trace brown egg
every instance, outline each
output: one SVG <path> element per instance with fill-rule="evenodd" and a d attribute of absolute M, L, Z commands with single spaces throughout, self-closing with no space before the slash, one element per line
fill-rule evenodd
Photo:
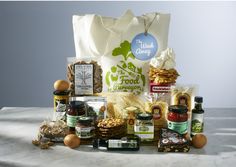
<path fill-rule="evenodd" d="M 205 135 L 201 134 L 197 134 L 195 135 L 194 135 L 192 139 L 192 143 L 193 147 L 198 148 L 203 148 L 207 143 L 207 139 Z"/>
<path fill-rule="evenodd" d="M 68 90 L 69 86 L 69 83 L 67 81 L 63 80 L 58 80 L 54 82 L 54 89 L 60 91 L 64 91 Z"/>
<path fill-rule="evenodd" d="M 74 134 L 71 134 L 67 135 L 64 139 L 64 144 L 69 147 L 72 148 L 76 148 L 80 146 L 80 138 Z"/>

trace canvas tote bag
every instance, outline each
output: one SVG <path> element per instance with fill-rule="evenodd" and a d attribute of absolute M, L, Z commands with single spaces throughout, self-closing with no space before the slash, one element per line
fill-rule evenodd
<path fill-rule="evenodd" d="M 148 76 L 149 62 L 167 48 L 168 34 L 170 14 L 150 13 L 140 16 L 135 16 L 129 9 L 124 15 L 119 18 L 104 17 L 99 15 L 92 14 L 84 15 L 73 15 L 73 26 L 76 58 L 80 59 L 87 58 L 96 59 L 101 61 L 103 72 L 103 92 L 134 92 L 136 95 L 148 90 Z"/>

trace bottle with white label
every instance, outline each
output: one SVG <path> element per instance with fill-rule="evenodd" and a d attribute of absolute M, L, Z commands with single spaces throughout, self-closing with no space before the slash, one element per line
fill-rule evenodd
<path fill-rule="evenodd" d="M 138 136 L 134 135 L 128 135 L 125 137 L 120 138 L 122 139 L 110 139 L 106 140 L 100 139 L 95 139 L 93 142 L 93 148 L 101 149 L 112 151 L 118 151 L 116 150 L 123 151 L 138 151 L 140 147 L 140 138 Z"/>
<path fill-rule="evenodd" d="M 191 129 L 191 136 L 193 136 L 200 133 L 203 133 L 204 125 L 204 111 L 202 107 L 203 99 L 203 97 L 197 96 L 196 95 L 194 102 L 195 100 L 195 106 L 193 110 L 192 108 L 192 112 Z"/>

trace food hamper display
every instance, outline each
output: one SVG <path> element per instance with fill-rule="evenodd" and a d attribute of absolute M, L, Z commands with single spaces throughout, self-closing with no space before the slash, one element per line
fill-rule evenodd
<path fill-rule="evenodd" d="M 170 18 L 170 14 L 150 13 L 136 17 L 129 9 L 121 18 L 112 18 L 95 15 L 73 16 L 73 25 L 76 56 L 68 58 L 67 75 L 67 80 L 57 80 L 54 84 L 54 115 L 52 119 L 44 121 L 39 128 L 38 139 L 31 141 L 34 145 L 38 146 L 42 149 L 47 149 L 56 143 L 62 143 L 71 148 L 76 148 L 82 145 L 92 145 L 94 149 L 119 150 L 125 150 L 136 151 L 144 145 L 154 145 L 159 152 L 188 152 L 192 146 L 196 148 L 203 148 L 207 142 L 207 137 L 203 134 L 204 118 L 204 111 L 202 107 L 203 98 L 199 96 L 195 96 L 196 92 L 195 86 L 189 85 L 181 85 L 177 84 L 177 79 L 180 75 L 176 68 L 175 55 L 173 49 L 167 47 L 168 31 Z"/>

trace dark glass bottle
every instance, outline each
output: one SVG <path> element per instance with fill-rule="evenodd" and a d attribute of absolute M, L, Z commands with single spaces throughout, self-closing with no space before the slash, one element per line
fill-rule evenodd
<path fill-rule="evenodd" d="M 69 107 L 68 111 L 67 112 L 67 126 L 68 126 L 70 131 L 75 131 L 75 127 L 77 124 L 79 117 L 84 116 L 85 116 L 86 112 L 86 106 L 84 102 L 80 101 L 71 101 Z"/>
<path fill-rule="evenodd" d="M 112 151 L 120 150 L 121 151 L 138 151 L 140 147 L 140 138 L 138 136 L 134 135 L 129 135 L 120 139 L 110 139 L 106 140 L 100 139 L 95 139 L 93 143 L 93 148 L 104 149 Z"/>
<path fill-rule="evenodd" d="M 203 99 L 203 97 L 197 96 L 195 98 L 195 106 L 193 110 L 192 108 L 192 112 L 191 127 L 191 136 L 193 136 L 199 133 L 203 133 L 204 127 L 204 111 L 202 107 Z"/>

